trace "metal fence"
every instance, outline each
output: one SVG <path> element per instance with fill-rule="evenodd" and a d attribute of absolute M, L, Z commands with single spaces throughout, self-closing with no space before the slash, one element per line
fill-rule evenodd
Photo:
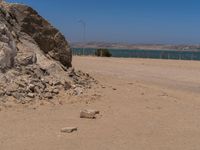
<path fill-rule="evenodd" d="M 132 50 L 114 49 L 109 49 L 109 50 L 112 55 L 112 57 L 116 57 L 133 58 L 144 58 L 161 59 L 168 59 L 185 60 L 200 60 L 200 51 L 179 51 L 167 50 L 169 51 L 163 50 Z M 95 56 L 96 49 L 91 48 L 87 48 L 83 50 L 84 49 L 78 48 L 73 48 L 72 51 L 73 51 L 73 55 L 78 55 L 91 56 Z"/>

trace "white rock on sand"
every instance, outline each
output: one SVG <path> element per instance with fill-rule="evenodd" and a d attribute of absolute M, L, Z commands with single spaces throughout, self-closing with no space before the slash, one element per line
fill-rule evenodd
<path fill-rule="evenodd" d="M 61 132 L 66 133 L 71 133 L 78 130 L 78 128 L 76 127 L 64 127 L 66 128 L 62 128 L 61 131 Z"/>
<path fill-rule="evenodd" d="M 80 113 L 80 118 L 81 118 L 95 119 L 96 118 L 96 114 L 99 114 L 101 112 L 97 110 L 88 109 L 84 109 L 86 110 L 82 110 Z"/>

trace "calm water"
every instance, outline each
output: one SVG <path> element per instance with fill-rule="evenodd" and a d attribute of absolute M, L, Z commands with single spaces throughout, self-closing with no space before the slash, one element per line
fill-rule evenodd
<path fill-rule="evenodd" d="M 171 51 L 161 50 L 135 50 L 117 49 L 109 49 L 109 50 L 112 55 L 112 57 L 116 57 L 133 58 L 146 58 L 163 59 L 174 59 L 191 60 L 200 60 L 200 50 L 199 52 L 187 51 L 175 51 L 169 50 Z M 80 48 L 73 48 L 73 54 L 76 55 L 87 55 L 85 56 L 91 55 L 95 55 L 96 49 L 88 48 L 84 49 L 84 51 Z"/>

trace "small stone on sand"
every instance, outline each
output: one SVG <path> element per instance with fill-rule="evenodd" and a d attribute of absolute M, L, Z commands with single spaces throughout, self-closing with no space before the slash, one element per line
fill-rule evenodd
<path fill-rule="evenodd" d="M 78 130 L 77 127 L 66 127 L 64 128 L 63 129 L 62 127 L 61 132 L 66 133 L 71 133 Z"/>
<path fill-rule="evenodd" d="M 94 118 L 96 118 L 96 114 L 99 114 L 101 112 L 97 110 L 91 110 L 89 109 L 85 110 L 87 109 L 83 110 L 80 112 L 80 118 L 96 119 Z"/>

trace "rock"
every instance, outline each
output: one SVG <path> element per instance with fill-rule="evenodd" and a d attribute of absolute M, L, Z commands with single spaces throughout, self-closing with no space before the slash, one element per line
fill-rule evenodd
<path fill-rule="evenodd" d="M 16 83 L 12 83 L 14 84 L 8 84 L 6 88 L 6 91 L 11 93 L 16 92 L 19 87 Z"/>
<path fill-rule="evenodd" d="M 53 86 L 53 81 L 50 80 L 48 83 L 50 86 Z"/>
<path fill-rule="evenodd" d="M 49 84 L 49 80 L 45 78 L 44 80 L 43 78 L 40 80 L 44 83 Z"/>
<path fill-rule="evenodd" d="M 19 81 L 17 81 L 16 84 L 20 87 L 25 88 L 26 86 L 23 82 Z"/>
<path fill-rule="evenodd" d="M 78 95 L 78 96 L 82 94 L 83 93 L 83 89 L 79 87 L 76 87 L 74 90 L 76 95 Z"/>
<path fill-rule="evenodd" d="M 75 76 L 75 73 L 71 72 L 67 75 L 69 75 L 69 77 L 71 77 Z"/>
<path fill-rule="evenodd" d="M 18 63 L 19 64 L 25 66 L 33 64 L 37 62 L 37 58 L 35 53 L 28 53 L 30 54 L 24 53 L 26 54 L 24 54 L 19 55 L 18 53 L 18 61 L 17 59 Z"/>
<path fill-rule="evenodd" d="M 69 73 L 71 73 L 75 74 L 75 69 L 72 67 L 71 66 L 68 70 Z"/>
<path fill-rule="evenodd" d="M 49 92 L 48 92 L 44 94 L 44 98 L 51 99 L 53 98 L 53 95 Z"/>
<path fill-rule="evenodd" d="M 43 50 L 44 53 L 49 55 L 49 56 L 57 61 L 61 62 L 64 66 L 71 67 L 72 53 L 68 43 L 63 35 L 46 20 L 44 19 L 34 10 L 32 8 L 25 5 L 16 4 L 12 4 L 11 6 L 10 4 L 10 11 L 15 14 L 14 15 L 19 23 L 21 27 L 21 31 L 31 36 L 37 44 L 41 50 Z"/>
<path fill-rule="evenodd" d="M 86 77 L 90 78 L 88 77 L 90 77 L 89 73 L 86 73 Z"/>
<path fill-rule="evenodd" d="M 0 95 L 1 99 L 7 100 L 7 96 L 12 96 L 16 99 L 15 102 L 24 103 L 38 99 L 53 99 L 58 94 L 60 90 L 69 90 L 67 93 L 80 95 L 86 87 L 89 87 L 91 77 L 80 71 L 75 71 L 74 68 L 71 68 L 72 56 L 71 48 L 63 35 L 46 20 L 39 15 L 34 9 L 23 4 L 10 3 L 0 0 Z M 73 90 L 68 89 L 72 89 L 72 85 L 76 85 Z"/>
<path fill-rule="evenodd" d="M 102 85 L 101 87 L 103 88 L 107 88 L 106 87 Z"/>
<path fill-rule="evenodd" d="M 32 98 L 36 97 L 35 96 L 34 93 L 29 93 L 28 92 L 27 97 Z"/>
<path fill-rule="evenodd" d="M 3 69 L 4 69 L 8 68 L 13 67 L 14 63 L 14 59 L 17 53 L 16 46 L 16 44 L 10 30 L 9 29 L 6 25 L 1 22 L 0 23 L 0 68 Z M 0 13 L 0 18 L 3 18 L 2 13 Z"/>
<path fill-rule="evenodd" d="M 14 62 L 24 66 L 31 65 L 45 60 L 44 58 L 48 56 L 55 60 L 59 62 L 66 67 L 71 67 L 72 56 L 72 52 L 70 47 L 64 36 L 46 20 L 39 15 L 35 10 L 30 7 L 23 4 L 11 3 L 4 2 L 0 4 L 0 68 L 4 69 L 5 68 L 9 68 L 14 66 Z"/>
<path fill-rule="evenodd" d="M 96 114 L 99 114 L 101 112 L 97 110 L 93 110 L 85 109 L 86 110 L 82 110 L 80 113 L 80 118 L 81 118 L 95 119 L 96 118 Z"/>
<path fill-rule="evenodd" d="M 15 92 L 13 93 L 12 94 L 12 95 L 15 99 L 19 100 L 23 98 L 24 98 L 23 94 L 22 94 Z"/>
<path fill-rule="evenodd" d="M 37 86 L 35 86 L 34 90 L 34 94 L 35 93 L 39 94 L 42 93 L 42 89 L 41 91 L 40 88 Z"/>
<path fill-rule="evenodd" d="M 4 96 L 6 92 L 2 90 L 0 90 L 0 97 Z"/>
<path fill-rule="evenodd" d="M 12 93 L 10 91 L 6 91 L 6 95 L 8 96 L 12 96 Z"/>
<path fill-rule="evenodd" d="M 78 130 L 78 128 L 76 127 L 64 127 L 66 128 L 62 128 L 61 131 L 61 132 L 66 133 L 71 133 Z"/>
<path fill-rule="evenodd" d="M 53 84 L 55 86 L 61 85 L 62 83 L 61 82 L 57 80 L 58 81 L 54 81 Z"/>
<path fill-rule="evenodd" d="M 34 92 L 35 88 L 35 85 L 33 84 L 29 84 L 28 89 L 33 92 Z"/>
<path fill-rule="evenodd" d="M 88 112 L 94 112 L 96 114 L 100 114 L 100 111 L 99 110 L 87 109 Z"/>
<path fill-rule="evenodd" d="M 59 90 L 58 89 L 54 89 L 53 88 L 52 93 L 57 94 L 59 94 Z"/>
<path fill-rule="evenodd" d="M 46 87 L 46 85 L 41 82 L 37 82 L 39 83 L 35 83 L 35 87 L 36 86 L 43 91 Z"/>
<path fill-rule="evenodd" d="M 64 85 L 64 89 L 67 90 L 68 90 L 72 87 L 69 83 L 65 81 Z"/>
<path fill-rule="evenodd" d="M 49 87 L 45 89 L 44 92 L 46 93 L 50 92 L 50 94 L 53 90 L 52 87 Z"/>

